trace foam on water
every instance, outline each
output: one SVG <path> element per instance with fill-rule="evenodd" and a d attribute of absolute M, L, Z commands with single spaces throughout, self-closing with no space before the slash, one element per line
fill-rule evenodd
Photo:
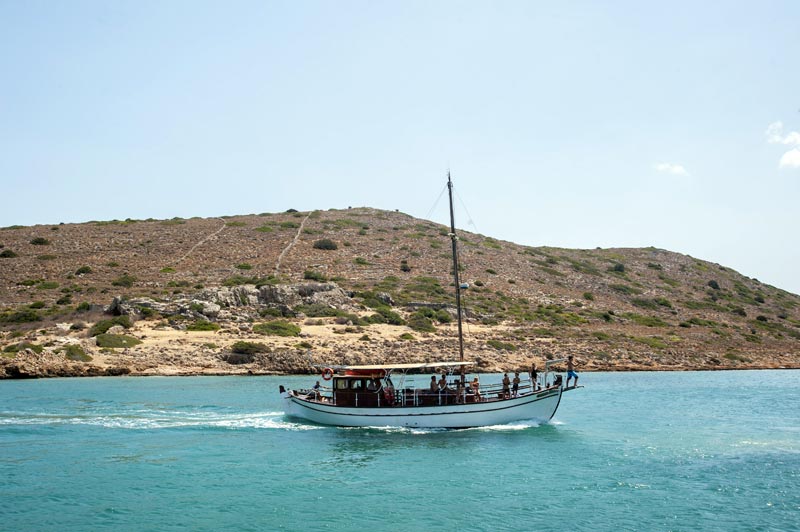
<path fill-rule="evenodd" d="M 163 429 L 192 427 L 197 428 L 220 428 L 241 429 L 252 428 L 296 431 L 301 430 L 316 430 L 323 427 L 287 421 L 283 412 L 260 412 L 244 414 L 178 410 L 178 411 L 138 409 L 137 410 L 78 415 L 80 416 L 40 413 L 0 412 L 0 425 L 86 425 L 110 428 L 142 430 L 151 429 Z"/>

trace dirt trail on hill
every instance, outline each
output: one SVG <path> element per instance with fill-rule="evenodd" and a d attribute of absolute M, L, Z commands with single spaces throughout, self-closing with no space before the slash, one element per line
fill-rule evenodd
<path fill-rule="evenodd" d="M 287 254 L 296 243 L 301 235 L 305 225 L 311 214 L 310 212 L 302 221 L 294 238 L 280 254 L 277 260 L 275 268 L 275 275 L 278 276 L 281 264 L 281 263 L 286 254 Z"/>
<path fill-rule="evenodd" d="M 222 222 L 222 226 L 212 234 L 208 235 L 199 241 L 184 255 L 176 261 L 174 262 L 175 266 L 190 256 L 197 248 L 223 231 L 226 227 L 226 221 L 221 218 L 217 218 Z"/>

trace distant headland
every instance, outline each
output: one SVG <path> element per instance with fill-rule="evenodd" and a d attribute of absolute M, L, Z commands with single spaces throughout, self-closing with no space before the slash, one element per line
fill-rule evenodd
<path fill-rule="evenodd" d="M 456 357 L 447 227 L 397 212 L 359 208 L 339 210 L 273 213 L 201 219 L 131 220 L 0 228 L 0 378 L 107 375 L 165 375 L 315 373 L 323 365 L 439 360 Z M 463 295 L 467 310 L 465 355 L 481 371 L 525 369 L 531 364 L 573 353 L 584 371 L 800 368 L 800 297 L 744 276 L 724 266 L 657 248 L 581 250 L 523 246 L 464 231 L 460 236 L 461 278 L 470 286 Z"/>

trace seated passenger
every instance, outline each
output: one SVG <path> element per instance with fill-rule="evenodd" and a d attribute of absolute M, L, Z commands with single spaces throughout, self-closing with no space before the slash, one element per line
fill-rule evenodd
<path fill-rule="evenodd" d="M 446 391 L 448 390 L 447 385 L 447 381 L 446 374 L 442 372 L 442 376 L 438 382 L 438 387 L 440 391 Z"/>
<path fill-rule="evenodd" d="M 432 393 L 436 393 L 438 390 L 438 388 L 435 375 L 431 377 L 431 381 L 429 391 Z"/>

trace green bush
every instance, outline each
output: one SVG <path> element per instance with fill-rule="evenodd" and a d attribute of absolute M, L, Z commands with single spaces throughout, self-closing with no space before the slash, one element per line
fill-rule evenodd
<path fill-rule="evenodd" d="M 299 336 L 301 330 L 298 326 L 282 320 L 276 320 L 274 321 L 260 323 L 253 326 L 253 332 L 260 334 L 267 335 L 288 337 Z"/>
<path fill-rule="evenodd" d="M 254 267 L 251 264 L 247 263 L 236 264 L 236 268 L 242 270 L 250 270 Z"/>
<path fill-rule="evenodd" d="M 1 252 L 0 253 L 0 258 L 13 258 L 18 256 L 16 253 L 9 249 L 6 249 Z"/>
<path fill-rule="evenodd" d="M 356 257 L 353 261 L 353 263 L 357 265 L 364 266 L 370 265 L 370 264 L 367 260 L 362 257 Z"/>
<path fill-rule="evenodd" d="M 440 323 L 449 323 L 452 321 L 452 317 L 448 311 L 441 309 L 435 312 L 434 318 Z"/>
<path fill-rule="evenodd" d="M 133 286 L 137 279 L 135 277 L 131 276 L 126 273 L 116 279 L 112 282 L 112 286 L 116 286 L 129 288 Z"/>
<path fill-rule="evenodd" d="M 193 323 L 189 324 L 186 328 L 187 331 L 216 331 L 220 329 L 220 325 L 216 323 L 205 320 L 198 320 Z"/>
<path fill-rule="evenodd" d="M 230 348 L 233 353 L 244 354 L 249 354 L 264 353 L 269 352 L 269 347 L 262 343 L 253 342 L 245 341 L 236 341 Z"/>
<path fill-rule="evenodd" d="M 651 316 L 645 316 L 633 313 L 626 313 L 622 316 L 631 320 L 639 325 L 650 327 L 665 327 L 669 325 L 668 323 L 657 317 Z"/>
<path fill-rule="evenodd" d="M 345 314 L 345 312 L 321 303 L 315 303 L 317 304 L 301 305 L 295 306 L 295 311 L 305 314 L 308 317 L 337 317 Z"/>
<path fill-rule="evenodd" d="M 58 288 L 60 286 L 58 282 L 52 281 L 40 281 L 36 286 L 37 289 L 44 290 L 50 290 Z"/>
<path fill-rule="evenodd" d="M 633 337 L 632 339 L 635 341 L 656 349 L 664 349 L 668 347 L 668 345 L 661 338 L 657 337 Z"/>
<path fill-rule="evenodd" d="M 434 332 L 435 328 L 431 320 L 423 315 L 415 313 L 408 320 L 407 324 L 411 329 L 422 332 Z"/>
<path fill-rule="evenodd" d="M 84 349 L 80 345 L 74 344 L 69 344 L 62 349 L 67 359 L 74 361 L 88 362 L 92 360 L 92 357 L 86 353 Z"/>
<path fill-rule="evenodd" d="M 30 309 L 24 309 L 0 314 L 0 323 L 26 323 L 40 321 L 42 318 L 40 314 L 34 310 Z"/>
<path fill-rule="evenodd" d="M 335 242 L 330 239 L 321 239 L 314 242 L 312 247 L 316 249 L 327 250 L 337 250 L 338 246 Z"/>
<path fill-rule="evenodd" d="M 160 270 L 161 273 L 174 273 L 177 271 L 173 268 L 171 267 L 165 267 Z"/>
<path fill-rule="evenodd" d="M 90 337 L 105 333 L 113 326 L 119 325 L 126 329 L 132 328 L 132 323 L 128 315 L 113 317 L 112 319 L 102 320 L 96 323 L 90 328 L 89 333 Z"/>
<path fill-rule="evenodd" d="M 25 349 L 29 349 L 39 354 L 43 353 L 43 346 L 27 342 L 21 342 L 21 343 L 9 345 L 5 347 L 3 351 L 7 353 L 16 353 Z"/>
<path fill-rule="evenodd" d="M 42 301 L 35 301 L 29 305 L 29 308 L 34 309 L 41 309 L 45 307 L 45 303 Z"/>
<path fill-rule="evenodd" d="M 140 344 L 143 342 L 131 336 L 103 333 L 96 336 L 97 345 L 102 348 L 129 348 Z"/>
<path fill-rule="evenodd" d="M 651 299 L 643 298 L 632 298 L 631 303 L 635 306 L 642 308 L 654 310 L 658 308 L 658 304 L 655 300 Z"/>
<path fill-rule="evenodd" d="M 29 242 L 33 245 L 49 245 L 50 241 L 42 237 L 37 237 L 33 239 Z"/>
<path fill-rule="evenodd" d="M 303 275 L 304 279 L 308 280 L 312 280 L 320 282 L 326 282 L 327 279 L 322 273 L 310 270 L 306 270 Z"/>
<path fill-rule="evenodd" d="M 92 273 L 92 268 L 88 266 L 82 266 L 76 270 L 75 273 L 77 275 L 82 275 Z"/>
<path fill-rule="evenodd" d="M 399 339 L 406 341 L 410 341 L 415 340 L 415 337 L 410 333 L 404 333 L 399 336 Z"/>
<path fill-rule="evenodd" d="M 279 308 L 267 307 L 259 310 L 259 315 L 262 317 L 286 317 L 283 311 Z"/>
<path fill-rule="evenodd" d="M 594 301 L 594 297 L 592 293 L 590 292 L 586 292 L 583 294 L 583 298 L 590 301 Z"/>
<path fill-rule="evenodd" d="M 612 290 L 628 295 L 636 295 L 641 294 L 641 290 L 627 285 L 621 284 L 610 284 L 609 286 Z"/>
<path fill-rule="evenodd" d="M 405 325 L 406 321 L 397 313 L 393 311 L 387 307 L 379 307 L 375 309 L 378 314 L 385 320 L 385 322 L 391 325 Z"/>
<path fill-rule="evenodd" d="M 492 339 L 487 341 L 487 345 L 501 351 L 516 351 L 517 347 L 514 344 L 497 340 Z"/>

